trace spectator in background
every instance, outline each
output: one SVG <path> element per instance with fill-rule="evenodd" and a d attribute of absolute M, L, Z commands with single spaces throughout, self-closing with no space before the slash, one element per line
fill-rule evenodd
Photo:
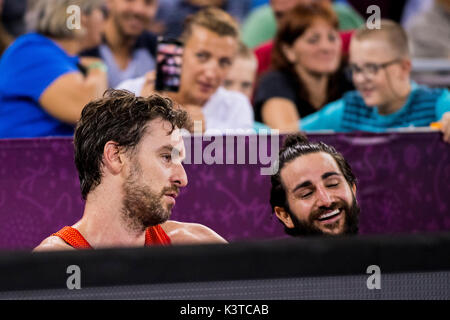
<path fill-rule="evenodd" d="M 0 61 L 0 138 L 72 135 L 75 124 L 79 118 L 83 107 L 88 101 L 100 97 L 107 87 L 105 67 L 98 59 L 78 59 L 77 54 L 93 42 L 99 42 L 104 20 L 101 9 L 102 1 L 98 0 L 36 0 L 27 15 L 28 28 L 35 31 L 19 37 L 4 53 Z M 81 25 L 72 29 L 67 28 L 67 9 L 68 5 L 78 5 L 81 10 Z"/>
<path fill-rule="evenodd" d="M 125 80 L 135 78 L 143 75 L 147 72 L 155 69 L 155 58 L 157 42 L 156 36 L 146 30 L 149 26 L 156 13 L 158 5 L 158 0 L 107 0 L 108 17 L 106 23 L 102 44 L 85 51 L 80 55 L 101 58 L 108 67 L 108 82 L 110 87 L 115 87 L 121 82 Z"/>
<path fill-rule="evenodd" d="M 428 9 L 434 1 L 435 0 L 406 0 L 402 13 L 401 22 L 402 27 L 406 28 L 412 20 L 414 20 L 417 15 Z"/>
<path fill-rule="evenodd" d="M 253 129 L 253 111 L 249 101 L 243 94 L 225 89 L 222 85 L 238 50 L 239 36 L 239 28 L 237 23 L 231 16 L 221 9 L 211 7 L 202 10 L 187 19 L 181 39 L 184 44 L 180 85 L 178 92 L 165 93 L 189 112 L 193 121 L 202 121 L 204 130 Z M 155 72 L 148 72 L 147 76 L 127 81 L 119 85 L 118 88 L 126 89 L 138 95 L 147 96 L 154 92 Z"/>
<path fill-rule="evenodd" d="M 160 9 L 157 14 L 156 19 L 157 21 L 156 26 L 152 26 L 152 30 L 158 31 L 164 36 L 173 38 L 177 38 L 183 33 L 183 23 L 187 17 L 207 7 L 216 7 L 225 11 L 235 18 L 238 22 L 242 22 L 250 10 L 251 0 L 169 0 L 160 0 Z"/>
<path fill-rule="evenodd" d="M 412 48 L 412 54 L 414 58 L 435 58 L 450 59 L 450 0 L 435 0 L 429 8 L 415 16 L 413 21 L 408 24 L 407 29 Z"/>
<path fill-rule="evenodd" d="M 2 15 L 3 4 L 3 0 L 0 0 L 0 57 L 9 45 L 13 40 L 13 37 L 7 32 L 2 23 L 1 15 Z"/>
<path fill-rule="evenodd" d="M 294 134 L 286 137 L 284 144 L 279 153 L 279 171 L 271 177 L 270 203 L 273 211 L 279 220 L 284 225 L 286 234 L 293 236 L 358 234 L 359 215 L 360 209 L 356 199 L 356 179 L 350 166 L 343 156 L 332 147 L 321 142 L 317 143 L 310 142 L 300 134 Z"/>
<path fill-rule="evenodd" d="M 324 3 L 316 3 L 307 6 L 299 5 L 283 16 L 274 44 L 272 55 L 272 70 L 264 74 L 258 83 L 254 98 L 255 120 L 264 123 L 270 127 L 285 132 L 294 132 L 298 130 L 298 120 L 318 110 L 328 103 L 341 97 L 344 92 L 352 89 L 352 85 L 346 78 L 340 67 L 341 63 L 341 40 L 338 33 L 338 23 L 337 18 L 330 6 Z"/>
<path fill-rule="evenodd" d="M 446 89 L 431 89 L 424 86 L 418 85 L 410 80 L 411 64 L 407 35 L 400 25 L 392 21 L 382 20 L 380 29 L 369 29 L 365 27 L 357 30 L 351 41 L 350 50 L 350 67 L 353 81 L 357 90 L 346 93 L 342 98 L 326 106 L 321 110 L 301 120 L 300 124 L 302 129 L 308 131 L 327 129 L 338 131 L 351 131 L 358 130 L 363 131 L 382 132 L 389 128 L 428 126 L 433 122 L 440 120 L 445 141 L 450 142 L 450 92 Z"/>
<path fill-rule="evenodd" d="M 274 38 L 277 28 L 277 23 L 283 15 L 291 10 L 296 6 L 301 4 L 306 5 L 312 4 L 318 2 L 326 2 L 330 4 L 331 0 L 271 0 L 270 4 L 262 5 L 249 14 L 242 27 L 242 40 L 249 48 L 254 48 Z M 333 3 L 332 5 L 334 10 L 338 17 L 339 25 L 339 29 L 343 31 L 355 29 L 362 25 L 364 22 L 363 18 L 347 4 L 341 3 Z"/>
<path fill-rule="evenodd" d="M 244 44 L 240 41 L 238 52 L 233 62 L 232 66 L 225 79 L 223 86 L 227 89 L 233 91 L 237 91 L 243 93 L 251 102 L 256 76 L 257 64 L 257 60 L 253 52 Z"/>

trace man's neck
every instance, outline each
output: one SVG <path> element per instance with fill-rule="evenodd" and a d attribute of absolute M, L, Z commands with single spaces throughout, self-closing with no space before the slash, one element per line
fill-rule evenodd
<path fill-rule="evenodd" d="M 112 199 L 109 197 L 100 197 L 100 192 L 95 195 L 89 194 L 82 219 L 72 226 L 76 228 L 93 248 L 118 247 L 142 247 L 145 243 L 145 231 L 132 230 L 125 222 L 122 217 L 121 208 L 122 208 L 121 197 L 115 197 L 121 199 Z"/>
<path fill-rule="evenodd" d="M 123 34 L 120 29 L 114 22 L 112 19 L 108 19 L 106 24 L 105 31 L 105 37 L 107 41 L 108 45 L 110 49 L 114 55 L 126 56 L 130 56 L 132 49 L 136 42 L 137 38 L 132 37 L 128 37 Z"/>

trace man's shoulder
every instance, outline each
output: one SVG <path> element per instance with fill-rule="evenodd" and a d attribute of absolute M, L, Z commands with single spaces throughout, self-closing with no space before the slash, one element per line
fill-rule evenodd
<path fill-rule="evenodd" d="M 55 236 L 50 236 L 43 240 L 38 246 L 33 249 L 34 252 L 47 251 L 68 250 L 74 250 L 74 248 L 69 245 L 63 240 L 59 237 Z"/>
<path fill-rule="evenodd" d="M 164 230 L 171 240 L 172 244 L 190 244 L 213 243 L 227 243 L 227 241 L 211 229 L 201 224 L 195 223 L 187 223 L 170 220 L 160 225 Z"/>

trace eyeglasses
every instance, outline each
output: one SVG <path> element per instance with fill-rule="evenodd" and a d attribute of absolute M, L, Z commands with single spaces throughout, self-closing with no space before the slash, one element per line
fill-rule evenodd
<path fill-rule="evenodd" d="M 350 80 L 354 76 L 361 73 L 364 77 L 369 78 L 371 78 L 375 76 L 379 71 L 380 70 L 400 61 L 401 59 L 398 58 L 381 64 L 370 63 L 366 64 L 361 67 L 355 64 L 350 64 L 346 69 L 347 76 L 348 76 Z"/>

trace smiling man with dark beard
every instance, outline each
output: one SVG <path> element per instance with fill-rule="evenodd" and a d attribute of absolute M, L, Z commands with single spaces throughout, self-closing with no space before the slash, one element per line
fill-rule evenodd
<path fill-rule="evenodd" d="M 84 56 L 88 56 L 100 58 L 104 61 L 108 68 L 108 78 L 109 86 L 114 88 L 121 82 L 125 80 L 142 76 L 147 72 L 155 69 L 155 60 L 157 41 L 157 37 L 147 30 L 154 18 L 158 8 L 158 0 L 107 0 L 105 10 L 107 17 L 102 45 L 87 50 L 80 55 Z"/>
<path fill-rule="evenodd" d="M 171 99 L 155 95 L 144 97 L 138 97 L 127 91 L 110 89 L 103 98 L 88 103 L 84 108 L 74 136 L 75 162 L 79 174 L 82 197 L 86 200 L 83 217 L 72 226 L 67 226 L 45 239 L 35 250 L 90 249 L 94 248 L 206 243 L 225 243 L 225 239 L 204 225 L 172 221 L 168 220 L 180 190 L 187 185 L 188 181 L 182 162 L 185 156 L 184 142 L 179 129 L 191 127 L 187 112 L 173 106 Z"/>
<path fill-rule="evenodd" d="M 273 211 L 285 228 L 285 232 L 292 236 L 357 234 L 360 209 L 356 199 L 356 178 L 353 173 L 350 166 L 340 153 L 333 148 L 321 142 L 317 143 L 310 142 L 300 134 L 294 134 L 286 137 L 284 144 L 279 153 L 279 171 L 270 178 L 272 184 L 270 201 Z"/>

